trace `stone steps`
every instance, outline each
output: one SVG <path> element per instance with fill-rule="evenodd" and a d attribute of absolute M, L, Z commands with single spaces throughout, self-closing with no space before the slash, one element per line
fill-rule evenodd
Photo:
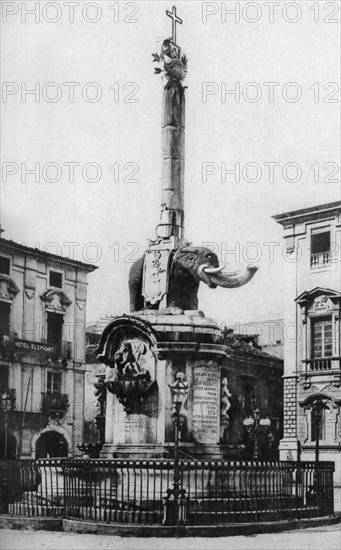
<path fill-rule="evenodd" d="M 188 523 L 192 525 L 197 524 L 197 525 L 211 523 L 217 524 L 220 523 L 243 523 L 265 521 L 270 521 L 278 519 L 300 519 L 310 517 L 318 517 L 320 514 L 320 508 L 317 506 L 301 506 L 303 507 L 285 508 L 274 510 L 264 509 L 244 511 L 202 512 L 197 512 L 193 513 L 190 511 L 188 515 Z"/>
<path fill-rule="evenodd" d="M 320 511 L 318 506 L 304 504 L 302 497 L 298 497 L 285 495 L 274 498 L 269 495 L 269 499 L 261 498 L 214 498 L 193 499 L 183 502 L 182 511 L 183 517 L 187 516 L 187 523 L 191 525 L 267 521 L 282 519 L 313 517 L 318 516 Z M 65 507 L 35 502 L 33 497 L 31 503 L 28 498 L 9 505 L 9 513 L 15 515 L 51 517 L 57 517 L 67 516 L 82 520 L 99 521 L 109 523 L 162 524 L 164 509 L 162 498 L 158 501 L 136 501 L 135 505 L 131 502 L 119 502 L 115 499 L 103 498 L 95 506 L 94 496 L 87 494 L 77 495 L 77 502 L 65 502 Z"/>

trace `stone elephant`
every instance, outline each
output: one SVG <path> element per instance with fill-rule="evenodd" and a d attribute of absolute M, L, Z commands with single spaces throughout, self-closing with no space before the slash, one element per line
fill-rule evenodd
<path fill-rule="evenodd" d="M 197 295 L 200 282 L 204 282 L 211 288 L 215 288 L 218 286 L 229 288 L 239 287 L 249 282 L 257 270 L 256 266 L 248 266 L 244 272 L 237 272 L 229 273 L 223 272 L 224 266 L 220 267 L 217 255 L 207 248 L 187 246 L 178 249 L 174 251 L 169 262 L 168 273 L 169 277 L 167 297 L 167 307 L 175 307 L 185 310 L 198 310 L 198 299 Z M 138 311 L 144 309 L 145 306 L 142 294 L 142 284 L 144 264 L 144 255 L 132 265 L 129 275 L 130 307 L 131 311 Z"/>

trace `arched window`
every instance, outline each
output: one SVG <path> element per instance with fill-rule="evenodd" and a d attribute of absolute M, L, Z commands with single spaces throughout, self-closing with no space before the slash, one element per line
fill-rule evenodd
<path fill-rule="evenodd" d="M 339 413 L 339 408 L 332 398 L 324 394 L 320 393 L 311 395 L 302 402 L 300 404 L 304 412 L 306 430 L 305 431 L 305 438 L 304 442 L 309 443 L 316 442 L 317 434 L 321 444 L 335 444 L 338 440 L 337 429 Z"/>

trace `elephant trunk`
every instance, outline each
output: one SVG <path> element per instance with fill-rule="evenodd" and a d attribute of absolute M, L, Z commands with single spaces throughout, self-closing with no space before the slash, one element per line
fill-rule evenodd
<path fill-rule="evenodd" d="M 233 272 L 223 272 L 224 266 L 219 268 L 213 268 L 207 265 L 205 265 L 200 267 L 199 273 L 202 280 L 211 288 L 215 288 L 218 286 L 226 288 L 233 288 L 240 287 L 244 285 L 250 281 L 258 269 L 256 266 L 249 265 L 243 273 L 239 271 Z"/>

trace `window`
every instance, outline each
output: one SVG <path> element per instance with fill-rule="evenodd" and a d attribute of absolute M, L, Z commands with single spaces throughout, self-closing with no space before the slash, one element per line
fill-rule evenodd
<path fill-rule="evenodd" d="M 247 414 L 251 413 L 255 409 L 257 404 L 256 399 L 255 391 L 253 386 L 248 383 L 244 384 L 243 393 L 244 393 L 243 398 L 243 403 L 244 413 Z"/>
<path fill-rule="evenodd" d="M 332 317 L 326 317 L 312 320 L 312 359 L 319 359 L 333 356 L 333 332 Z"/>
<path fill-rule="evenodd" d="M 48 343 L 54 344 L 55 348 L 56 354 L 59 355 L 61 351 L 62 340 L 63 318 L 62 314 L 47 312 L 47 339 Z"/>
<path fill-rule="evenodd" d="M 0 301 L 0 331 L 1 337 L 6 336 L 9 338 L 10 330 L 10 320 L 11 306 L 9 303 Z"/>
<path fill-rule="evenodd" d="M 6 275 L 9 275 L 10 273 L 10 259 L 6 257 L 0 256 L 0 273 L 2 273 Z"/>
<path fill-rule="evenodd" d="M 321 266 L 330 265 L 331 261 L 330 251 L 331 243 L 330 234 L 330 230 L 325 229 L 311 234 L 311 267 L 317 267 Z"/>
<path fill-rule="evenodd" d="M 2 365 L 0 369 L 0 394 L 2 395 L 8 387 L 9 377 L 9 367 L 7 366 Z"/>
<path fill-rule="evenodd" d="M 49 286 L 57 287 L 58 288 L 62 288 L 63 280 L 62 273 L 54 271 L 50 271 L 49 274 Z"/>
<path fill-rule="evenodd" d="M 47 372 L 47 393 L 54 394 L 58 393 L 59 395 L 61 392 L 61 378 L 62 374 L 56 372 L 51 371 Z"/>

